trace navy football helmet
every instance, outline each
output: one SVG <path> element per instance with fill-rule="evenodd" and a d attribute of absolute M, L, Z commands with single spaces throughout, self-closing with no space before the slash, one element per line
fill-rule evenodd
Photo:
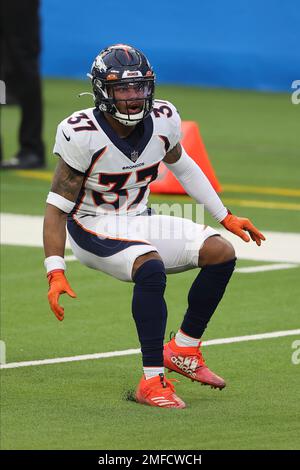
<path fill-rule="evenodd" d="M 91 73 L 87 75 L 91 78 L 95 102 L 95 106 L 102 111 L 110 114 L 123 125 L 132 126 L 143 120 L 152 110 L 154 97 L 155 81 L 155 76 L 152 68 L 148 60 L 142 52 L 130 46 L 121 44 L 117 44 L 109 47 L 101 51 L 92 64 Z M 124 103 L 122 112 L 117 108 L 120 102 Z M 115 94 L 118 89 L 120 96 L 116 99 Z M 120 99 L 123 93 L 127 94 L 126 98 Z"/>

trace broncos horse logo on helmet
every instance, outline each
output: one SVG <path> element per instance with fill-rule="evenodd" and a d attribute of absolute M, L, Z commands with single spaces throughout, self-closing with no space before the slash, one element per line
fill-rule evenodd
<path fill-rule="evenodd" d="M 121 44 L 117 44 L 109 47 L 101 51 L 94 61 L 89 76 L 92 82 L 95 104 L 101 111 L 108 113 L 121 123 L 127 126 L 135 125 L 149 115 L 152 110 L 154 97 L 155 77 L 153 70 L 148 60 L 142 52 L 130 46 Z M 119 96 L 116 100 L 116 91 Z M 122 91 L 125 95 L 122 99 Z M 121 105 L 122 110 L 118 109 Z"/>

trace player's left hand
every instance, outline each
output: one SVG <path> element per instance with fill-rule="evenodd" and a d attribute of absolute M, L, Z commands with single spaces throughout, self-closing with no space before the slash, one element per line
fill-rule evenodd
<path fill-rule="evenodd" d="M 64 318 L 64 308 L 58 303 L 60 295 L 66 292 L 70 297 L 74 298 L 77 296 L 71 288 L 66 278 L 63 270 L 55 270 L 48 273 L 47 277 L 48 277 L 49 284 L 48 299 L 51 309 L 54 313 L 59 321 L 62 321 Z"/>
<path fill-rule="evenodd" d="M 242 238 L 245 242 L 249 242 L 251 238 L 259 246 L 261 245 L 261 241 L 265 239 L 264 235 L 255 227 L 249 219 L 245 218 L 237 217 L 230 213 L 228 213 L 226 217 L 220 223 L 229 231 Z M 245 231 L 248 231 L 251 237 L 249 237 Z"/>

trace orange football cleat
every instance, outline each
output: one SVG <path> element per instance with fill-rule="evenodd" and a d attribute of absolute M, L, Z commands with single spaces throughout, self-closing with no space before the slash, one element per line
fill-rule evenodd
<path fill-rule="evenodd" d="M 174 337 L 164 346 L 164 366 L 169 369 L 169 372 L 176 372 L 189 378 L 193 381 L 198 381 L 205 385 L 209 385 L 213 388 L 223 389 L 226 385 L 225 381 L 220 377 L 213 373 L 206 365 L 200 349 L 201 343 L 200 341 L 198 347 L 185 347 L 177 346 Z"/>
<path fill-rule="evenodd" d="M 166 408 L 181 408 L 181 409 L 186 407 L 185 403 L 176 395 L 173 383 L 169 380 L 167 380 L 163 374 L 159 375 L 147 380 L 143 377 L 140 382 L 137 388 L 136 393 L 136 401 L 139 403 L 157 407 Z"/>

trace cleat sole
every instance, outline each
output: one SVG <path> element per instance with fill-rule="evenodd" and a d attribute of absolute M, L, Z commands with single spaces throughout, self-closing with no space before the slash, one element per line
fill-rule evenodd
<path fill-rule="evenodd" d="M 200 380 L 194 379 L 188 375 L 186 375 L 176 370 L 167 368 L 167 372 L 169 373 L 173 372 L 189 379 L 193 382 L 197 382 L 202 386 L 210 386 L 211 389 L 219 389 L 220 391 L 224 388 L 226 387 L 226 382 L 223 386 L 213 385 L 209 383 L 201 382 Z"/>

